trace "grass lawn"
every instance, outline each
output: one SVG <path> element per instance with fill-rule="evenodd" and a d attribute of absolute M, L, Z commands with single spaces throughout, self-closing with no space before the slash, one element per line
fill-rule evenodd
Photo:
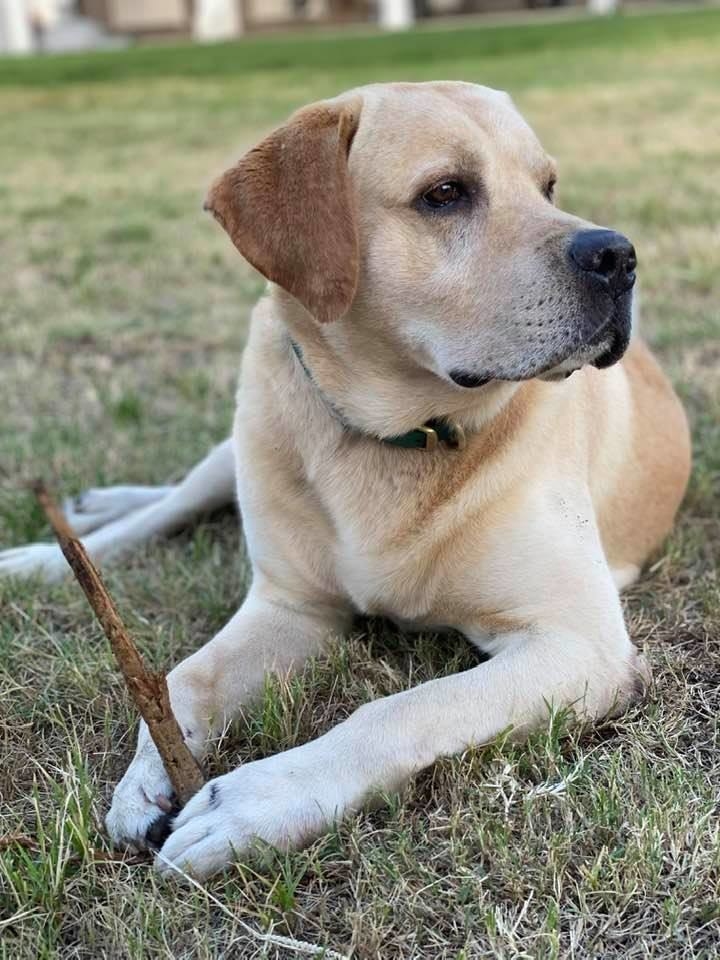
<path fill-rule="evenodd" d="M 717 300 L 720 221 L 720 10 L 605 21 L 419 33 L 407 36 L 269 39 L 207 48 L 184 47 L 0 63 L 0 381 L 0 543 L 4 547 L 49 536 L 25 483 L 41 473 L 69 493 L 90 485 L 175 480 L 229 430 L 237 369 L 251 305 L 263 286 L 200 207 L 205 185 L 241 150 L 298 105 L 373 80 L 463 78 L 509 89 L 560 164 L 560 204 L 631 235 L 639 251 L 644 328 L 686 402 L 694 430 L 695 473 L 675 534 L 626 602 L 631 632 L 654 666 L 654 684 L 647 702 L 622 719 L 566 735 L 559 720 L 524 747 L 497 744 L 439 763 L 381 809 L 351 819 L 303 852 L 244 863 L 202 890 L 161 884 L 146 860 L 109 858 L 100 823 L 114 784 L 132 755 L 135 718 L 108 651 L 77 587 L 0 582 L 0 958 L 291 957 L 290 951 L 261 944 L 240 923 L 319 944 L 353 958 L 699 958 L 716 956 L 720 939 L 720 885 L 718 713 L 720 709 L 720 317 Z M 297 680 L 269 682 L 264 702 L 218 745 L 210 761 L 214 772 L 318 735 L 362 702 L 474 662 L 462 639 L 405 637 L 374 620 Z M 124 615 L 154 664 L 167 668 L 211 637 L 236 608 L 245 590 L 247 572 L 235 518 L 228 513 L 108 569 L 108 580 Z"/>

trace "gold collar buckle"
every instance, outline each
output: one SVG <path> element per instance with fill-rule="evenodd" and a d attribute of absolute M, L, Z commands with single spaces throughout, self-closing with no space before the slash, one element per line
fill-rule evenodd
<path fill-rule="evenodd" d="M 422 449 L 429 451 L 437 449 L 439 442 L 438 434 L 434 428 L 426 426 L 422 426 L 418 428 L 425 435 L 426 439 L 425 445 Z"/>
<path fill-rule="evenodd" d="M 467 443 L 466 435 L 463 427 L 457 423 L 449 424 L 452 434 L 452 439 L 446 441 L 447 445 L 453 449 L 460 451 L 465 450 Z"/>

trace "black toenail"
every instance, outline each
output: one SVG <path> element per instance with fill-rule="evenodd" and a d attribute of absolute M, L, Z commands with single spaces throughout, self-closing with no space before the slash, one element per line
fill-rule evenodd
<path fill-rule="evenodd" d="M 216 809 L 220 804 L 220 799 L 219 795 L 220 791 L 217 782 L 211 782 L 209 785 L 209 808 Z"/>
<path fill-rule="evenodd" d="M 172 825 L 177 812 L 161 814 L 150 826 L 146 833 L 145 839 L 149 848 L 158 850 L 161 848 L 171 832 Z"/>

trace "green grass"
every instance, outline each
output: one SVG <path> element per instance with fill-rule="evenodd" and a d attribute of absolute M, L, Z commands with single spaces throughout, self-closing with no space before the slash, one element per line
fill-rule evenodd
<path fill-rule="evenodd" d="M 349 820 L 305 851 L 243 864 L 207 892 L 158 884 L 147 861 L 114 858 L 100 827 L 110 794 L 132 751 L 135 720 L 106 646 L 76 588 L 0 583 L 0 837 L 0 957 L 210 958 L 292 955 L 256 941 L 240 924 L 312 941 L 356 958 L 708 958 L 716 955 L 720 926 L 720 847 L 718 843 L 720 636 L 720 313 L 717 302 L 720 207 L 720 12 L 706 11 L 612 20 L 421 32 L 406 36 L 272 38 L 216 47 L 178 47 L 0 63 L 0 242 L 3 268 L 0 272 L 0 545 L 49 536 L 25 483 L 41 473 L 68 493 L 93 484 L 174 480 L 229 430 L 237 369 L 250 307 L 263 286 L 200 207 L 205 185 L 244 147 L 301 103 L 374 79 L 462 78 L 508 88 L 559 162 L 561 205 L 632 236 L 640 255 L 644 331 L 672 376 L 692 418 L 695 454 L 694 477 L 676 530 L 662 555 L 625 601 L 631 632 L 653 666 L 655 681 L 647 704 L 595 730 L 567 731 L 560 716 L 523 747 L 501 743 L 438 764 L 383 807 Z M 383 622 L 371 621 L 299 679 L 268 681 L 263 703 L 218 745 L 209 763 L 213 771 L 302 742 L 328 728 L 362 702 L 474 662 L 460 638 L 406 638 Z M 246 586 L 247 568 L 234 517 L 221 515 L 167 544 L 154 545 L 107 571 L 110 587 L 149 660 L 166 668 L 207 640 L 236 608 Z"/>
<path fill-rule="evenodd" d="M 448 59 L 470 59 L 524 55 L 566 50 L 650 48 L 663 43 L 702 38 L 715 14 L 695 9 L 678 18 L 672 10 L 647 18 L 588 19 L 553 23 L 552 27 L 542 24 L 483 27 L 454 27 L 441 36 L 431 27 L 408 34 L 370 34 L 359 41 L 352 31 L 338 34 L 302 35 L 252 39 L 240 45 L 233 42 L 192 49 L 184 45 L 155 48 L 139 47 L 131 50 L 55 57 L 34 57 L 16 63 L 0 62 L 0 85 L 25 86 L 121 81 L 125 79 L 183 77 L 202 78 L 290 70 L 336 71 L 357 70 L 382 73 L 390 67 L 415 70 L 419 64 L 446 66 Z"/>

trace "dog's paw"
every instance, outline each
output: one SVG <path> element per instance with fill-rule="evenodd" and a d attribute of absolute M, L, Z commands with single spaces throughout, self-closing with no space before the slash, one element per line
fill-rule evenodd
<path fill-rule="evenodd" d="M 64 503 L 64 511 L 70 524 L 78 535 L 84 535 L 109 524 L 141 508 L 160 500 L 174 488 L 166 486 L 129 486 L 123 485 L 104 488 L 91 488 L 76 496 L 66 499 Z"/>
<path fill-rule="evenodd" d="M 156 866 L 161 874 L 180 876 L 179 870 L 198 879 L 203 879 L 228 867 L 236 857 L 247 853 L 258 840 L 282 849 L 298 848 L 320 833 L 342 814 L 344 805 L 337 785 L 312 775 L 299 759 L 301 748 L 245 765 L 208 783 L 182 810 L 172 825 L 172 832 L 157 856 Z"/>
<path fill-rule="evenodd" d="M 38 578 L 47 583 L 55 583 L 61 581 L 70 569 L 59 547 L 55 544 L 36 543 L 0 551 L 0 577 Z"/>
<path fill-rule="evenodd" d="M 139 750 L 125 774 L 115 789 L 110 809 L 106 817 L 106 828 L 113 844 L 122 849 L 137 851 L 160 847 L 167 836 L 174 797 L 172 787 L 156 748 L 147 738 Z"/>

